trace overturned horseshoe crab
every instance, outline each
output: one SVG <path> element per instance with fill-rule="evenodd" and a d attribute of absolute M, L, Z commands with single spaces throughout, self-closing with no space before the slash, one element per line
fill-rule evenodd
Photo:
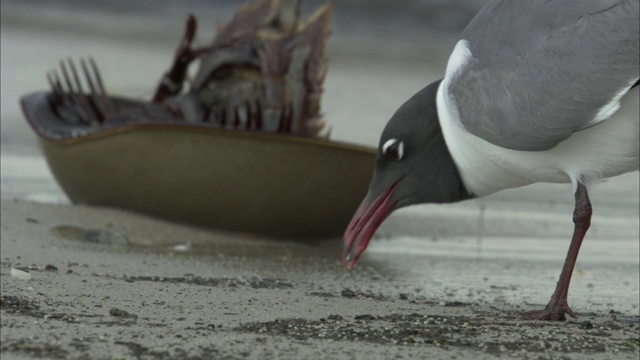
<path fill-rule="evenodd" d="M 28 94 L 21 99 L 22 110 L 37 135 L 50 168 L 61 187 L 74 203 L 122 208 L 174 221 L 219 229 L 281 237 L 313 238 L 339 236 L 366 191 L 372 173 L 375 151 L 369 148 L 331 141 L 320 111 L 320 101 L 327 64 L 324 54 L 332 3 L 324 5 L 303 21 L 299 21 L 300 0 L 262 0 L 243 6 L 226 25 L 219 28 L 213 43 L 197 49 L 192 44 L 197 28 L 196 17 L 188 16 L 185 31 L 170 68 L 162 77 L 152 99 L 148 101 L 112 96 L 106 93 L 103 79 L 94 59 L 80 60 L 79 65 L 70 60 L 60 61 L 59 70 L 47 74 L 50 90 Z M 192 81 L 186 81 L 189 66 L 199 60 L 199 67 Z"/>

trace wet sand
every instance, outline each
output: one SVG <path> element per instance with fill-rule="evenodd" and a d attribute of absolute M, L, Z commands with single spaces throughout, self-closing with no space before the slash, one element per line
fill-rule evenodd
<path fill-rule="evenodd" d="M 367 359 L 416 358 L 451 359 L 508 357 L 530 359 L 638 359 L 640 342 L 640 265 L 638 172 L 603 183 L 593 191 L 594 218 L 575 270 L 569 301 L 578 318 L 559 323 L 520 320 L 515 312 L 542 308 L 549 299 L 564 259 L 571 231 L 572 194 L 570 186 L 544 184 L 506 191 L 483 199 L 445 206 L 419 206 L 399 211 L 388 219 L 355 269 L 347 272 L 339 263 L 340 238 L 310 243 L 278 240 L 192 228 L 118 210 L 70 205 L 52 178 L 16 105 L 21 94 L 46 87 L 44 74 L 63 56 L 95 56 L 111 91 L 134 96 L 148 95 L 167 65 L 175 44 L 173 39 L 140 40 L 106 35 L 96 42 L 93 34 L 6 22 L 2 16 L 2 185 L 0 259 L 1 310 L 0 349 L 3 359 L 46 358 L 100 359 L 105 358 L 143 358 L 298 359 L 302 358 Z M 352 39 L 336 38 L 322 104 L 335 139 L 374 146 L 385 121 L 403 100 L 442 73 L 444 55 L 428 52 L 452 45 L 454 37 L 409 51 L 407 44 L 395 44 L 397 52 L 368 56 L 347 46 Z M 30 281 L 12 275 L 12 268 L 29 272 Z"/>
<path fill-rule="evenodd" d="M 2 358 L 195 358 L 211 356 L 218 358 L 336 358 L 492 358 L 499 355 L 529 359 L 638 358 L 638 242 L 589 238 L 575 273 L 569 301 L 579 318 L 560 323 L 520 320 L 513 312 L 541 308 L 551 292 L 567 242 L 559 239 L 512 239 L 488 236 L 478 245 L 474 237 L 397 238 L 377 239 L 368 254 L 352 272 L 344 271 L 338 260 L 339 239 L 308 243 L 278 241 L 194 229 L 116 210 L 2 200 L 2 245 Z M 31 281 L 9 276 L 12 267 L 30 272 Z"/>

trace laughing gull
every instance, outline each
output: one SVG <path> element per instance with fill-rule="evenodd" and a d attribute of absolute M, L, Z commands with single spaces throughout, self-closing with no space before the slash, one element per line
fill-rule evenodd
<path fill-rule="evenodd" d="M 506 1 L 494 0 L 487 3 L 464 30 L 449 59 L 444 78 L 428 85 L 403 104 L 390 119 L 381 136 L 374 173 L 368 193 L 347 228 L 344 236 L 343 263 L 349 268 L 353 267 L 378 227 L 392 211 L 409 205 L 424 203 L 452 203 L 538 182 L 573 183 L 575 198 L 574 231 L 561 275 L 550 301 L 544 310 L 525 313 L 528 318 L 565 321 L 565 314 L 574 316 L 567 302 L 568 289 L 580 246 L 590 224 L 592 211 L 588 193 L 589 186 L 603 179 L 639 169 L 639 111 L 632 98 L 638 98 L 639 66 L 639 0 L 510 0 Z"/>

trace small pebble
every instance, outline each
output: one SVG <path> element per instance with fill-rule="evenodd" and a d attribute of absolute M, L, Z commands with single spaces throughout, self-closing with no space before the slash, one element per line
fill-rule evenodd
<path fill-rule="evenodd" d="M 351 290 L 347 288 L 346 288 L 341 291 L 341 296 L 344 297 L 352 298 L 357 296 L 357 294 Z"/>
<path fill-rule="evenodd" d="M 13 268 L 12 268 L 10 272 L 11 277 L 18 278 L 16 279 L 23 280 L 31 280 L 32 277 L 30 273 L 25 271 Z"/>
<path fill-rule="evenodd" d="M 590 321 L 584 321 L 580 323 L 580 328 L 585 329 L 593 329 L 594 326 L 593 325 Z"/>
<path fill-rule="evenodd" d="M 173 246 L 172 250 L 176 252 L 186 252 L 190 250 L 190 244 L 181 244 Z"/>
<path fill-rule="evenodd" d="M 54 272 L 59 270 L 58 269 L 57 267 L 53 265 L 48 264 L 46 265 L 44 270 L 46 271 L 50 271 Z"/>
<path fill-rule="evenodd" d="M 137 315 L 133 314 L 130 313 L 124 310 L 117 308 L 114 307 L 109 310 L 109 313 L 111 316 L 123 318 L 130 318 L 137 319 L 138 317 Z"/>

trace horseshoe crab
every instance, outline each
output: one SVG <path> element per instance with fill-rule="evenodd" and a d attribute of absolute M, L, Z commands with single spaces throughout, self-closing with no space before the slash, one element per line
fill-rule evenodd
<path fill-rule="evenodd" d="M 81 59 L 79 66 L 70 60 L 60 62 L 60 70 L 48 73 L 49 91 L 36 92 L 22 97 L 21 104 L 25 117 L 37 135 L 50 168 L 57 181 L 73 203 L 122 208 L 174 221 L 219 229 L 281 237 L 313 238 L 339 236 L 366 191 L 372 172 L 375 150 L 355 145 L 330 141 L 320 110 L 320 101 L 327 64 L 324 53 L 333 2 L 321 7 L 303 21 L 299 21 L 300 0 L 262 0 L 243 5 L 230 21 L 218 29 L 215 39 L 208 47 L 196 48 L 192 45 L 198 23 L 193 15 L 188 17 L 185 31 L 170 68 L 162 77 L 152 99 L 146 101 L 108 95 L 95 61 Z M 186 81 L 189 66 L 199 60 L 199 67 L 192 81 Z"/>

